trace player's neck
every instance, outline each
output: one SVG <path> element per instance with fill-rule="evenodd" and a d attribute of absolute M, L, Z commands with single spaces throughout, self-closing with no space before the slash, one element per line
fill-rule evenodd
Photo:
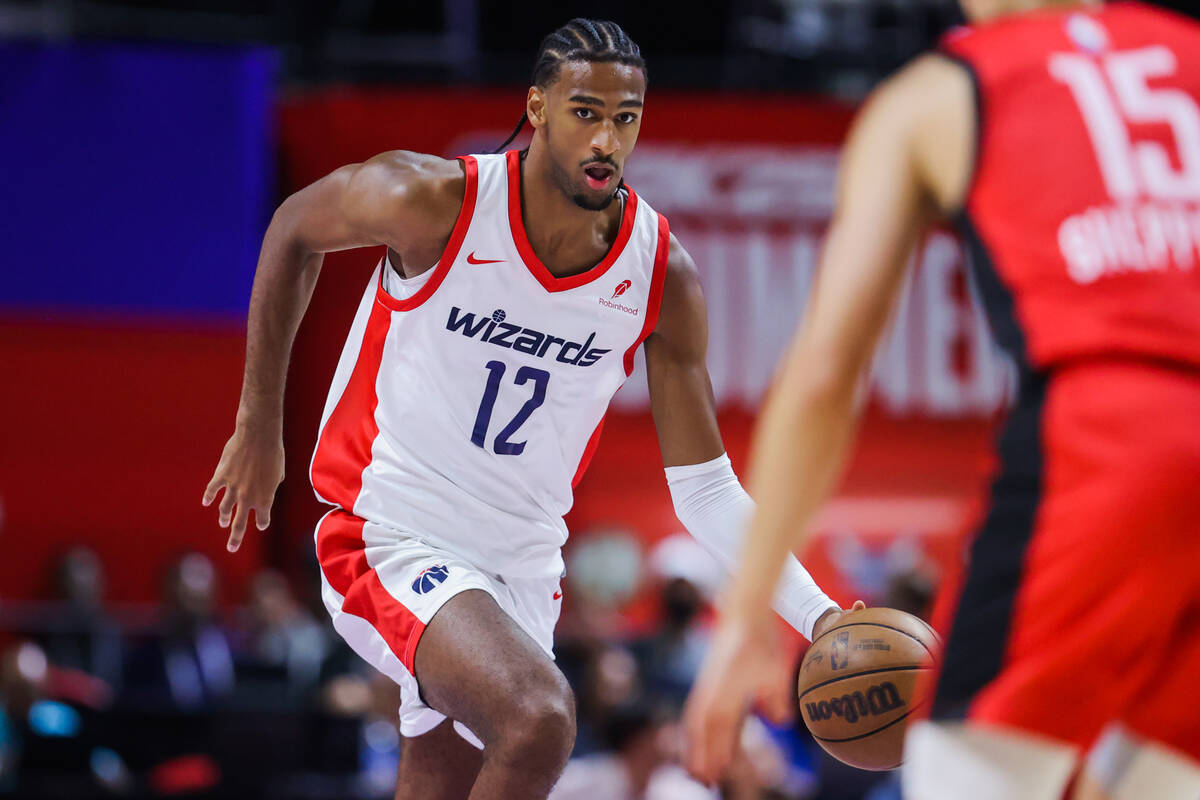
<path fill-rule="evenodd" d="M 1064 9 L 1077 8 L 1081 10 L 1100 8 L 1103 4 L 1101 0 L 969 0 L 963 4 L 971 22 L 983 22 L 1014 15 L 1045 9 Z"/>
<path fill-rule="evenodd" d="M 522 217 L 526 235 L 535 252 L 553 274 L 569 274 L 589 268 L 600 261 L 614 240 L 620 223 L 622 204 L 617 200 L 601 211 L 586 210 L 575 203 L 552 181 L 550 160 L 540 148 L 531 147 L 522 159 L 520 183 L 521 187 Z"/>

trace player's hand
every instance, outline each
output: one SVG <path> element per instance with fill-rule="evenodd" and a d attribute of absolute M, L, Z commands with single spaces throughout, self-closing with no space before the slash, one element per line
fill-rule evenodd
<path fill-rule="evenodd" d="M 840 618 L 847 613 L 865 609 L 866 605 L 863 601 L 859 600 L 854 603 L 851 608 L 842 610 L 832 609 L 821 616 L 813 626 L 812 640 L 814 641 L 818 638 L 827 630 L 836 626 Z"/>
<path fill-rule="evenodd" d="M 729 767 L 739 740 L 747 710 L 757 697 L 775 705 L 783 695 L 778 691 L 781 677 L 777 667 L 778 659 L 773 618 L 767 615 L 760 621 L 751 625 L 732 618 L 723 618 L 714 636 L 700 674 L 688 698 L 683 717 L 686 740 L 686 767 L 693 776 L 709 785 L 718 781 Z M 767 709 L 770 716 L 779 716 L 778 709 Z"/>
<path fill-rule="evenodd" d="M 250 512 L 254 511 L 257 528 L 264 530 L 269 526 L 271 509 L 275 493 L 284 476 L 284 450 L 281 436 L 276 432 L 269 434 L 252 432 L 239 427 L 226 444 L 214 474 L 203 495 L 202 504 L 209 507 L 223 488 L 224 494 L 218 506 L 219 512 L 218 520 L 221 527 L 231 529 L 226 548 L 233 553 L 239 548 L 247 526 Z"/>

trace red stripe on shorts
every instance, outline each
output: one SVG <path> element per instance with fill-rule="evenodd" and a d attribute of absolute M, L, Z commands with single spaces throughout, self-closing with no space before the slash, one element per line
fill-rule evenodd
<path fill-rule="evenodd" d="M 425 626 L 416 615 L 392 596 L 383 585 L 376 571 L 367 562 L 363 537 L 364 520 L 340 509 L 334 509 L 318 525 L 316 549 L 319 563 L 327 581 L 343 598 L 342 612 L 363 618 L 383 637 L 389 648 L 410 673 L 414 673 L 415 651 Z"/>

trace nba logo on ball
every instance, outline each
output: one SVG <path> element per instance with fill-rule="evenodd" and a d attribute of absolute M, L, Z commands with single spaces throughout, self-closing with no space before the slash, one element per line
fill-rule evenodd
<path fill-rule="evenodd" d="M 829 658 L 829 667 L 832 671 L 847 668 L 849 661 L 850 632 L 846 631 L 838 634 L 833 640 L 831 644 Z"/>
<path fill-rule="evenodd" d="M 424 569 L 418 576 L 412 585 L 412 590 L 418 594 L 424 594 L 429 592 L 446 580 L 449 570 L 445 565 L 436 565 Z"/>

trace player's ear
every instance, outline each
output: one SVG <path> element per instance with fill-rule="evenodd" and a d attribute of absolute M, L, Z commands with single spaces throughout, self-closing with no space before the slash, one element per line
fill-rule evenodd
<path fill-rule="evenodd" d="M 540 88 L 536 86 L 531 86 L 528 91 L 527 98 L 526 114 L 530 124 L 536 129 L 545 124 L 546 118 L 546 97 L 544 91 Z"/>

